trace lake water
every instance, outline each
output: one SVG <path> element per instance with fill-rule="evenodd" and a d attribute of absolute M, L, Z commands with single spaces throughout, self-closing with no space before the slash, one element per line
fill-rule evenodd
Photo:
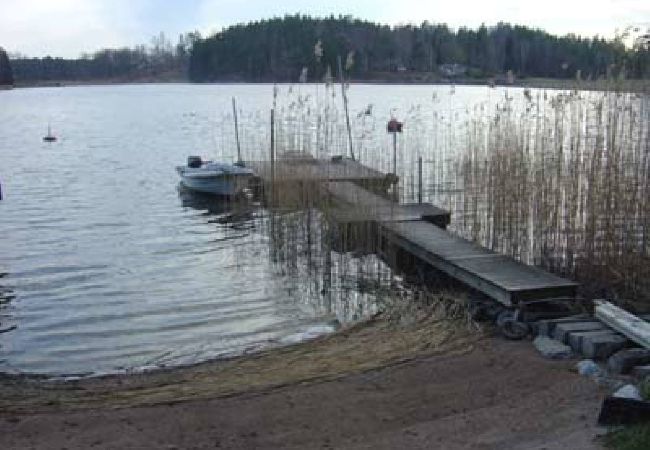
<path fill-rule="evenodd" d="M 233 95 L 242 111 L 242 143 L 246 156 L 264 155 L 268 146 L 268 113 L 273 101 L 273 85 L 173 85 L 169 84 L 20 89 L 0 92 L 0 181 L 4 199 L 0 203 L 0 330 L 10 330 L 0 334 L 0 371 L 63 374 L 103 373 L 152 366 L 186 364 L 295 341 L 306 334 L 330 330 L 332 321 L 358 320 L 376 311 L 373 296 L 359 289 L 355 281 L 334 283 L 329 293 L 300 270 L 291 270 L 275 257 L 268 231 L 268 211 L 254 205 L 234 214 L 218 204 L 180 192 L 174 166 L 183 164 L 188 154 L 199 154 L 232 160 L 235 156 L 229 112 Z M 478 87 L 457 87 L 452 94 L 448 86 L 386 86 L 354 85 L 349 92 L 355 130 L 373 135 L 359 151 L 366 163 L 387 170 L 391 153 L 384 151 L 390 143 L 382 127 L 392 114 L 403 117 L 416 112 L 423 121 L 437 108 L 449 117 L 501 97 L 504 91 Z M 300 86 L 302 96 L 325 97 L 328 91 L 323 86 Z M 279 101 L 283 101 L 288 122 L 291 114 L 289 86 L 280 86 Z M 346 142 L 339 139 L 329 143 L 328 154 L 346 153 Z M 41 142 L 49 121 L 59 141 L 51 144 Z M 361 123 L 369 103 L 373 109 L 373 123 Z M 338 97 L 320 100 L 338 104 Z M 382 265 L 377 261 L 368 261 L 374 268 Z"/>

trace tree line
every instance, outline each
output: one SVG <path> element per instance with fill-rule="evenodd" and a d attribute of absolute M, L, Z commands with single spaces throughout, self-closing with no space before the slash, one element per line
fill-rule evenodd
<path fill-rule="evenodd" d="M 0 55 L 0 75 L 7 79 L 10 73 L 17 84 L 62 81 L 134 81 L 189 80 L 195 82 L 218 81 L 319 81 L 337 75 L 339 57 L 343 62 L 348 77 L 360 80 L 414 80 L 433 81 L 444 78 L 485 79 L 510 75 L 521 78 L 527 77 L 596 79 L 623 75 L 628 78 L 650 78 L 650 37 L 644 36 L 646 41 L 631 48 L 624 45 L 622 39 L 607 40 L 598 37 L 588 38 L 572 35 L 558 37 L 537 29 L 502 23 L 489 27 L 450 29 L 447 25 L 424 22 L 420 25 L 387 26 L 345 16 L 321 18 L 293 15 L 231 26 L 205 39 L 197 32 L 180 35 L 175 45 L 162 34 L 153 37 L 149 46 L 141 45 L 133 48 L 105 49 L 73 59 L 45 57 L 31 58 L 20 55 L 10 55 L 10 63 Z"/>
<path fill-rule="evenodd" d="M 445 75 L 451 70 L 469 78 L 485 78 L 507 73 L 520 77 L 572 78 L 577 76 L 594 79 L 614 75 L 624 75 L 629 78 L 650 78 L 650 54 L 647 45 L 628 49 L 621 40 L 607 40 L 598 37 L 588 38 L 572 35 L 558 37 L 537 29 L 502 23 L 492 27 L 481 26 L 477 29 L 461 28 L 455 31 L 445 25 L 425 22 L 420 25 L 387 26 L 348 17 L 313 18 L 306 16 L 294 15 L 232 26 L 210 37 L 196 41 L 192 49 L 189 64 L 189 76 L 192 81 L 240 80 L 245 81 L 297 81 L 301 73 L 311 81 L 319 81 L 330 72 L 336 74 L 338 57 L 342 56 L 347 63 L 350 76 L 357 79 L 367 79 L 390 73 L 423 73 Z"/>
<path fill-rule="evenodd" d="M 117 81 L 127 81 L 169 79 L 187 79 L 187 68 L 192 46 L 201 36 L 196 32 L 179 35 L 178 43 L 174 44 L 162 33 L 153 37 L 149 46 L 141 45 L 132 48 L 104 49 L 91 54 L 85 54 L 76 59 L 54 58 L 48 56 L 43 58 L 31 58 L 16 54 L 10 59 L 16 83 L 27 83 L 57 81 L 92 81 L 96 80 Z"/>
<path fill-rule="evenodd" d="M 6 51 L 0 46 L 0 86 L 7 85 L 12 86 L 14 81 L 13 78 L 13 72 Z"/>

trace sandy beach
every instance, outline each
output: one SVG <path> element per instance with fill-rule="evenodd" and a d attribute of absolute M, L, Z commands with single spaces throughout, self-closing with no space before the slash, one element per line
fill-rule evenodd
<path fill-rule="evenodd" d="M 595 426 L 602 395 L 594 384 L 573 372 L 573 361 L 548 361 L 539 356 L 528 342 L 509 342 L 483 333 L 471 332 L 449 321 L 427 322 L 395 329 L 379 319 L 318 340 L 235 359 L 137 375 L 89 379 L 64 383 L 6 376 L 0 383 L 0 445 L 3 449 L 162 448 L 462 448 L 579 449 L 600 448 L 597 435 L 603 431 Z"/>

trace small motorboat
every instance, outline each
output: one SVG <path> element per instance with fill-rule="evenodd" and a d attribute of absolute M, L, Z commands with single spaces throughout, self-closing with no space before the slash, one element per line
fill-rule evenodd
<path fill-rule="evenodd" d="M 48 123 L 48 130 L 47 135 L 43 137 L 43 141 L 46 142 L 54 142 L 57 140 L 56 136 L 55 136 L 52 134 L 50 125 Z"/>
<path fill-rule="evenodd" d="M 187 166 L 178 166 L 176 169 L 180 176 L 182 185 L 189 189 L 204 193 L 230 197 L 240 194 L 247 188 L 254 173 L 251 169 L 244 167 L 243 163 L 232 164 L 204 161 L 198 156 L 188 156 Z"/>

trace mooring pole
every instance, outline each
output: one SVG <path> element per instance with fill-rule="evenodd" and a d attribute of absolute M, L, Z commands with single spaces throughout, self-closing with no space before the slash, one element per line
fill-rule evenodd
<path fill-rule="evenodd" d="M 355 153 L 354 155 L 353 142 L 350 121 L 349 117 L 348 102 L 345 86 L 342 64 L 340 54 L 338 57 L 338 65 L 339 77 L 341 86 L 342 96 L 344 107 L 345 112 L 346 124 L 348 135 L 349 147 L 351 158 L 354 162 L 355 158 Z"/>
<path fill-rule="evenodd" d="M 397 133 L 392 133 L 393 135 L 393 172 L 396 176 L 397 173 L 396 166 L 397 162 L 396 164 L 397 157 L 396 159 L 397 141 Z"/>
<path fill-rule="evenodd" d="M 271 122 L 270 145 L 270 154 L 271 176 L 271 188 L 270 186 L 271 194 L 271 208 L 274 204 L 275 194 L 275 146 L 274 123 L 274 109 L 271 109 Z"/>
<path fill-rule="evenodd" d="M 419 156 L 418 159 L 418 203 L 422 203 L 423 186 L 422 173 L 422 156 Z"/>
<path fill-rule="evenodd" d="M 240 163 L 242 162 L 241 153 L 240 143 L 238 129 L 238 120 L 235 97 L 232 97 L 232 105 L 234 118 L 235 132 L 236 141 L 238 158 L 237 162 Z"/>

